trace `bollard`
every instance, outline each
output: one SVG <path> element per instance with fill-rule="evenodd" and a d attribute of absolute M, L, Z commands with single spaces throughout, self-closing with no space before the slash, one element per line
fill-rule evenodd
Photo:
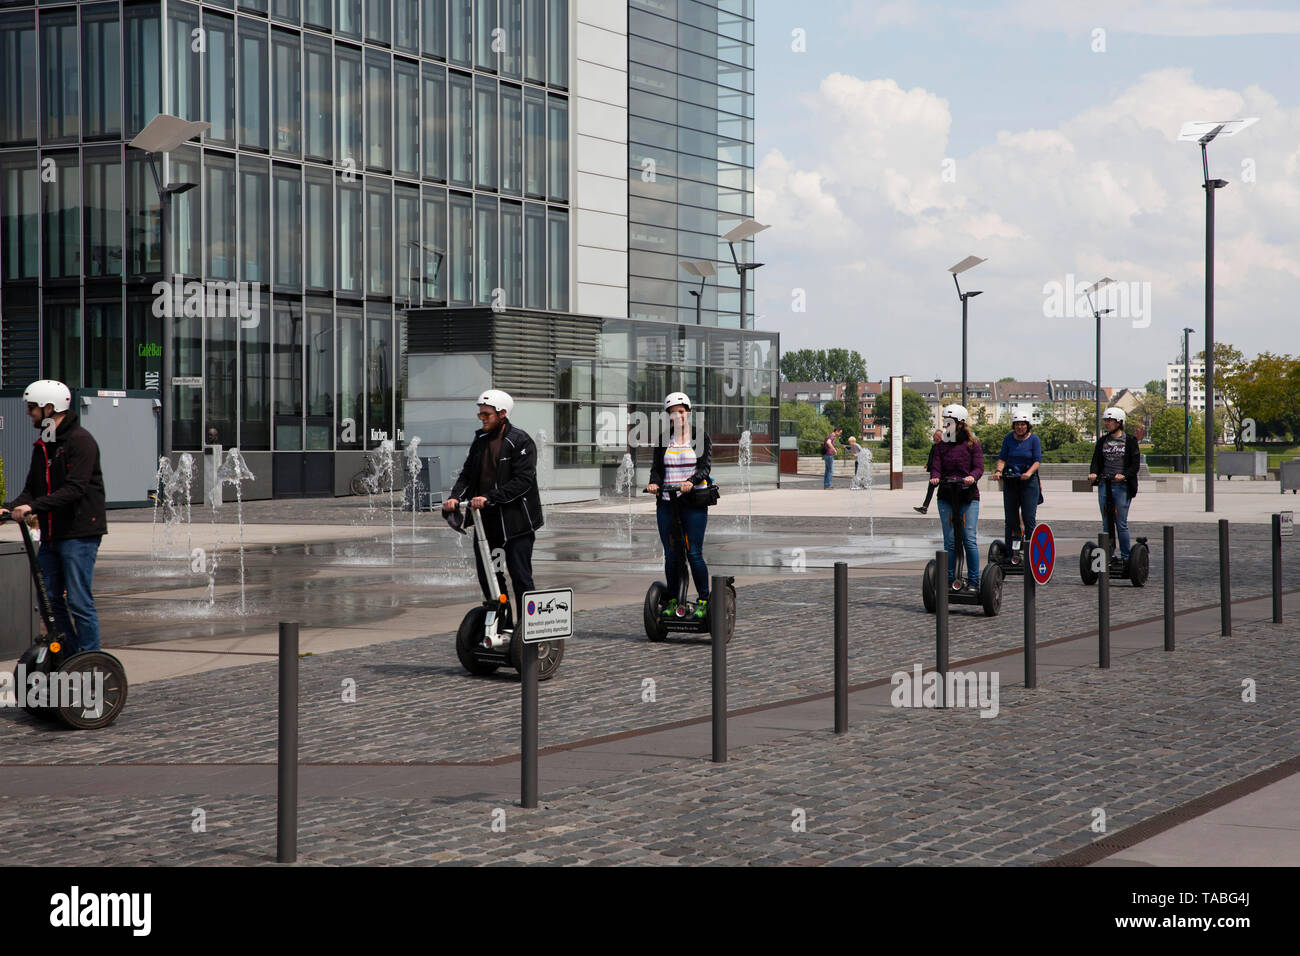
<path fill-rule="evenodd" d="M 1231 620 L 1229 545 L 1229 524 L 1228 519 L 1218 519 L 1220 597 L 1221 611 L 1221 636 L 1231 636 L 1232 631 Z"/>
<path fill-rule="evenodd" d="M 278 780 L 277 791 L 277 863 L 296 863 L 298 791 L 298 692 L 299 626 L 298 622 L 281 622 L 279 626 L 278 750 L 277 763 Z"/>
<path fill-rule="evenodd" d="M 534 810 L 538 805 L 538 678 L 537 645 L 532 643 L 524 643 L 522 647 L 521 696 L 521 807 Z"/>
<path fill-rule="evenodd" d="M 948 668 L 949 648 L 949 596 L 950 588 L 947 581 L 948 556 L 946 550 L 936 552 L 936 669 L 939 674 L 938 699 L 938 707 L 945 707 L 944 690 Z"/>
<path fill-rule="evenodd" d="M 726 639 L 723 608 L 726 599 L 727 587 L 726 577 L 714 575 L 712 579 L 710 594 L 723 596 L 710 601 L 708 608 L 712 655 L 712 723 L 713 749 L 712 760 L 716 763 L 727 762 L 727 698 L 726 675 Z"/>
<path fill-rule="evenodd" d="M 1175 590 L 1174 527 L 1166 524 L 1163 528 L 1164 610 L 1164 650 L 1171 653 L 1175 648 Z"/>
<path fill-rule="evenodd" d="M 1027 689 L 1036 688 L 1036 584 L 1032 568 L 1028 567 L 1028 554 L 1025 558 L 1026 565 L 1024 575 L 1024 682 Z"/>
<path fill-rule="evenodd" d="M 847 575 L 848 567 L 846 562 L 836 562 L 834 566 L 834 686 L 835 690 L 834 715 L 834 733 L 843 735 L 848 729 L 848 672 L 847 655 L 848 581 Z"/>
<path fill-rule="evenodd" d="M 1098 543 L 1100 550 L 1102 565 L 1098 580 L 1098 628 L 1099 650 L 1099 668 L 1110 668 L 1110 605 L 1109 582 L 1109 536 L 1103 533 L 1098 535 Z"/>
<path fill-rule="evenodd" d="M 1272 622 L 1276 624 L 1283 624 L 1282 574 L 1281 514 L 1272 514 L 1271 519 L 1272 582 Z"/>

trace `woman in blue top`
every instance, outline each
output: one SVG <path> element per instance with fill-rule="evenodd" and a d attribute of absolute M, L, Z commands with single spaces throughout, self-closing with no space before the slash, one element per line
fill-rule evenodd
<path fill-rule="evenodd" d="M 1032 425 L 1028 414 L 1017 413 L 1012 416 L 1012 432 L 1004 438 L 993 477 L 1003 482 L 1005 541 L 1009 550 L 1012 542 L 1018 538 L 1022 521 L 1026 541 L 1035 523 L 1036 510 L 1041 498 L 1039 471 L 1042 458 L 1042 447 L 1039 437 L 1032 434 Z"/>

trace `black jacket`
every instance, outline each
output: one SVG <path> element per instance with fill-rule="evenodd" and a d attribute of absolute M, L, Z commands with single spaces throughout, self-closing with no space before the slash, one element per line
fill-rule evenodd
<path fill-rule="evenodd" d="M 534 532 L 544 524 L 537 479 L 537 454 L 534 442 L 525 431 L 507 422 L 507 429 L 501 443 L 493 487 L 485 489 L 479 487 L 482 471 L 482 456 L 489 443 L 489 435 L 482 430 L 477 431 L 464 465 L 449 495 L 459 500 L 483 495 L 489 503 L 481 513 L 483 521 L 482 526 L 490 541 L 497 542 Z"/>
<path fill-rule="evenodd" d="M 1126 433 L 1125 437 L 1126 441 L 1123 469 L 1129 498 L 1133 498 L 1138 492 L 1138 473 L 1141 463 L 1139 442 L 1136 436 Z M 1109 436 L 1103 434 L 1096 442 L 1089 473 L 1098 475 L 1100 482 L 1105 471 L 1105 462 L 1102 450 L 1103 444 Z"/>
<path fill-rule="evenodd" d="M 688 480 L 694 485 L 710 477 L 711 469 L 711 440 L 707 433 L 704 433 L 703 452 L 697 459 L 695 471 Z M 665 470 L 665 447 L 657 444 L 654 448 L 648 483 L 662 486 L 664 482 Z"/>
<path fill-rule="evenodd" d="M 36 441 L 29 473 L 22 493 L 6 507 L 29 505 L 39 517 L 43 536 L 48 540 L 93 537 L 107 533 L 105 493 L 98 446 L 91 434 L 79 424 L 79 418 L 69 411 L 56 430 L 54 442 Z"/>

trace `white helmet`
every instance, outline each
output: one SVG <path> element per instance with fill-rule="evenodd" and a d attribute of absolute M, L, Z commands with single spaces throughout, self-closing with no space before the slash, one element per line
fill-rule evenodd
<path fill-rule="evenodd" d="M 674 392 L 665 397 L 662 408 L 666 411 L 675 406 L 680 405 L 685 406 L 688 412 L 692 410 L 692 405 L 688 396 L 682 392 Z"/>
<path fill-rule="evenodd" d="M 1032 426 L 1031 418 L 1029 414 L 1024 412 L 1017 412 L 1012 415 L 1011 421 L 1013 425 L 1022 422 Z"/>
<path fill-rule="evenodd" d="M 490 389 L 482 393 L 477 400 L 476 405 L 487 405 L 508 416 L 512 410 L 514 402 L 510 395 L 502 390 Z"/>
<path fill-rule="evenodd" d="M 1126 422 L 1126 414 L 1123 409 L 1113 406 L 1106 409 L 1103 413 L 1102 420 L 1110 419 L 1116 421 L 1122 425 Z"/>
<path fill-rule="evenodd" d="M 951 419 L 962 422 L 968 422 L 969 418 L 968 410 L 964 406 L 957 404 L 952 404 L 943 409 L 942 417 L 946 419 Z"/>
<path fill-rule="evenodd" d="M 69 388 L 62 382 L 51 380 L 39 380 L 29 385 L 24 392 L 23 398 L 25 402 L 37 405 L 43 409 L 46 404 L 52 405 L 55 413 L 65 412 L 71 407 L 72 397 Z"/>

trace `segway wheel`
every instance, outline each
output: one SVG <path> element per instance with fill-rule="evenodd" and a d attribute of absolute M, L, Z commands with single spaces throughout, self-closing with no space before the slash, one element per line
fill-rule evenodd
<path fill-rule="evenodd" d="M 538 678 L 539 682 L 549 680 L 557 672 L 564 653 L 565 640 L 556 640 L 537 643 Z M 522 675 L 523 665 L 523 642 L 517 630 L 512 636 L 509 651 L 511 666 Z"/>
<path fill-rule="evenodd" d="M 989 565 L 985 570 L 980 582 L 980 597 L 985 616 L 995 616 L 999 614 L 1002 597 L 1004 574 L 1000 565 Z"/>
<path fill-rule="evenodd" d="M 927 563 L 923 573 L 922 594 L 925 610 L 929 613 L 935 613 L 937 606 L 937 598 L 935 582 L 935 578 L 937 571 L 936 561 L 932 560 Z"/>
<path fill-rule="evenodd" d="M 21 695 L 26 691 L 19 683 L 19 667 L 22 667 L 27 679 L 33 674 L 39 672 L 48 676 L 52 669 L 53 661 L 46 645 L 36 644 L 28 648 L 20 657 L 14 673 L 14 693 Z M 23 709 L 32 717 L 43 720 L 55 720 L 60 716 L 56 708 L 31 706 L 24 704 Z"/>
<path fill-rule="evenodd" d="M 1149 575 L 1149 551 L 1148 546 L 1140 542 L 1135 544 L 1131 548 L 1127 571 L 1130 582 L 1135 587 L 1144 587 Z"/>
<path fill-rule="evenodd" d="M 1007 559 L 1007 548 L 1001 540 L 997 539 L 990 544 L 987 555 L 987 561 L 988 565 L 1000 565 Z"/>
<path fill-rule="evenodd" d="M 75 729 L 97 729 L 109 726 L 116 720 L 125 703 L 127 695 L 127 681 L 123 665 L 113 655 L 100 651 L 89 651 L 72 655 L 59 666 L 56 673 L 73 677 L 79 693 L 94 688 L 92 692 L 97 695 L 94 707 L 86 706 L 91 702 L 86 699 L 65 703 L 57 708 L 57 713 L 66 725 Z"/>
<path fill-rule="evenodd" d="M 660 642 L 666 640 L 667 632 L 662 620 L 662 612 L 666 587 L 662 582 L 654 582 L 647 591 L 643 610 L 644 626 L 648 639 L 653 642 Z M 733 618 L 734 616 L 734 600 L 733 602 Z"/>
<path fill-rule="evenodd" d="M 1098 579 L 1098 574 L 1094 569 L 1094 555 L 1097 550 L 1097 545 L 1090 541 L 1086 541 L 1083 546 L 1080 553 L 1079 566 L 1080 575 L 1084 584 L 1090 586 L 1095 585 Z"/>
<path fill-rule="evenodd" d="M 456 650 L 459 661 L 470 674 L 477 676 L 486 676 L 492 674 L 499 668 L 500 664 L 482 662 L 477 659 L 475 648 L 481 644 L 483 638 L 487 609 L 480 606 L 471 609 L 463 618 L 456 635 Z"/>

